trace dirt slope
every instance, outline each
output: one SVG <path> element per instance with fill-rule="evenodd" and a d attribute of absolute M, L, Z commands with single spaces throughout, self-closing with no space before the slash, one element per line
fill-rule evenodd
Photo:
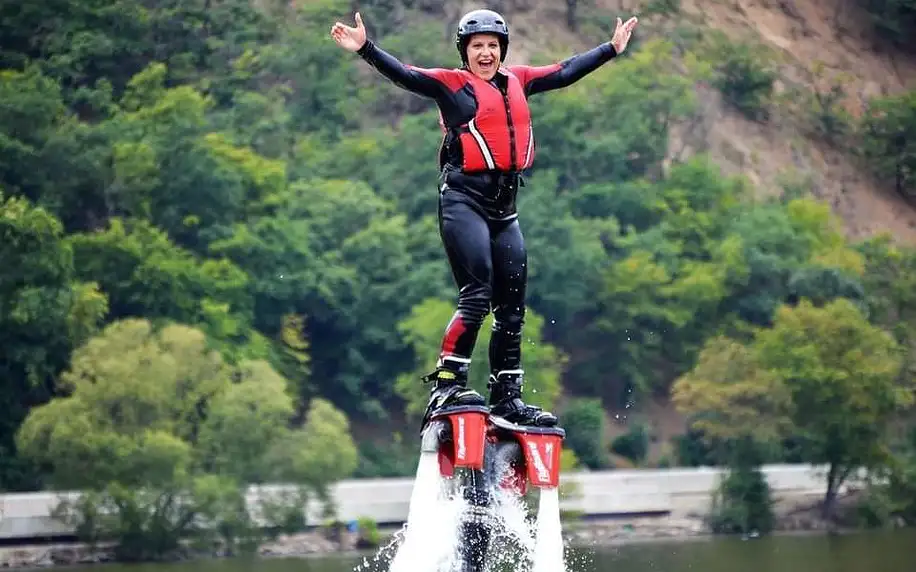
<path fill-rule="evenodd" d="M 756 40 L 776 50 L 783 59 L 776 91 L 784 91 L 788 86 L 825 87 L 824 79 L 845 73 L 846 109 L 855 116 L 860 115 L 869 97 L 896 93 L 916 87 L 916 60 L 879 48 L 870 38 L 867 16 L 849 0 L 682 0 L 682 11 L 736 39 Z M 860 237 L 888 230 L 901 241 L 916 243 L 916 211 L 890 189 L 876 183 L 843 153 L 822 142 L 803 137 L 797 124 L 778 116 L 765 125 L 749 121 L 719 105 L 707 105 L 706 114 L 711 124 L 707 141 L 714 155 L 732 171 L 743 171 L 770 193 L 778 187 L 776 177 L 782 169 L 794 168 L 812 179 L 814 193 L 828 201 L 844 221 L 849 235 Z M 820 65 L 824 71 L 814 74 Z"/>
<path fill-rule="evenodd" d="M 860 115 L 868 97 L 916 88 L 916 60 L 875 46 L 868 29 L 868 19 L 852 0 L 683 0 L 677 15 L 644 17 L 638 33 L 656 36 L 684 23 L 717 29 L 735 40 L 758 42 L 773 49 L 779 60 L 776 94 L 791 98 L 791 89 L 825 87 L 826 81 L 840 73 L 846 74 L 844 107 L 855 116 Z M 797 119 L 777 110 L 766 123 L 750 121 L 723 103 L 717 91 L 702 87 L 700 116 L 674 130 L 669 154 L 671 158 L 708 150 L 727 173 L 744 173 L 766 194 L 781 192 L 780 180 L 786 176 L 807 181 L 815 195 L 827 201 L 842 218 L 849 236 L 860 237 L 890 231 L 901 242 L 916 243 L 916 210 L 885 185 L 877 184 L 847 153 L 805 135 Z M 525 62 L 534 48 L 547 48 L 560 53 L 588 48 L 592 42 L 566 29 L 566 3 L 555 0 L 503 0 L 490 3 L 494 9 L 503 10 L 513 27 L 513 42 L 508 61 Z M 608 16 L 640 14 L 649 0 L 580 0 L 580 15 L 596 10 Z M 475 2 L 447 3 L 448 20 L 456 21 L 461 12 L 478 6 Z"/>

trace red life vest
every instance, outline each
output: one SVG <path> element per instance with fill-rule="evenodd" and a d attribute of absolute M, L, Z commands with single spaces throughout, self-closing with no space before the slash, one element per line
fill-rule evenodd
<path fill-rule="evenodd" d="M 502 171 L 520 171 L 531 166 L 535 152 L 530 112 L 522 85 L 517 76 L 504 68 L 500 71 L 507 75 L 508 88 L 506 94 L 489 82 L 483 80 L 466 70 L 460 72 L 473 88 L 477 103 L 477 113 L 469 123 L 459 128 L 459 138 L 463 159 L 463 170 L 468 173 L 491 170 Z"/>

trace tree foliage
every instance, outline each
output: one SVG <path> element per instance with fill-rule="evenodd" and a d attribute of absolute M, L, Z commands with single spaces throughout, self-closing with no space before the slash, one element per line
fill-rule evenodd
<path fill-rule="evenodd" d="M 678 409 L 694 417 L 692 425 L 716 442 L 750 439 L 762 443 L 779 442 L 789 431 L 793 404 L 789 390 L 777 375 L 759 366 L 751 349 L 738 342 L 721 336 L 708 341 L 701 352 L 695 367 L 672 385 L 672 401 Z"/>
<path fill-rule="evenodd" d="M 243 361 L 235 367 L 225 362 L 219 353 L 211 348 L 203 331 L 179 325 L 166 325 L 157 329 L 144 319 L 127 319 L 113 323 L 74 352 L 69 368 L 60 376 L 59 389 L 62 395 L 33 409 L 18 432 L 18 448 L 25 457 L 49 469 L 54 487 L 96 493 L 79 503 L 76 517 L 85 520 L 110 501 L 117 507 L 117 520 L 96 526 L 91 535 L 114 536 L 126 558 L 168 555 L 182 537 L 205 530 L 198 519 L 206 516 L 231 529 L 221 518 L 239 519 L 242 513 L 218 514 L 235 505 L 242 512 L 248 483 L 296 482 L 326 498 L 326 484 L 349 474 L 356 465 L 356 450 L 346 420 L 327 402 L 315 399 L 302 429 L 287 427 L 295 406 L 285 380 L 264 361 Z M 144 548 L 140 538 L 149 540 L 153 527 L 163 527 L 163 544 Z M 130 532 L 131 513 L 145 513 L 146 524 Z M 234 499 L 230 504 L 212 500 L 214 494 Z M 254 528 L 246 516 L 241 524 Z"/>
<path fill-rule="evenodd" d="M 899 378 L 902 361 L 898 344 L 890 334 L 869 323 L 858 307 L 847 299 L 839 298 L 819 307 L 805 298 L 795 306 L 783 305 L 777 311 L 772 328 L 757 329 L 753 341 L 746 345 L 719 337 L 708 342 L 696 367 L 673 385 L 673 399 L 680 409 L 696 418 L 693 425 L 713 439 L 751 440 L 763 443 L 784 439 L 790 431 L 800 442 L 804 457 L 813 463 L 829 465 L 824 510 L 830 515 L 839 488 L 856 470 L 880 467 L 888 461 L 887 428 L 897 413 L 913 404 L 913 378 Z"/>
<path fill-rule="evenodd" d="M 69 362 L 71 350 L 95 332 L 108 310 L 108 299 L 97 283 L 80 281 L 75 270 L 73 248 L 67 243 L 61 223 L 44 209 L 36 206 L 24 197 L 8 197 L 0 192 L 0 263 L 8 270 L 0 275 L 0 370 L 0 465 L 0 487 L 27 488 L 40 485 L 40 475 L 15 455 L 13 435 L 31 407 L 43 403 L 54 391 L 55 375 Z"/>
<path fill-rule="evenodd" d="M 436 223 L 438 116 L 430 101 L 405 93 L 326 37 L 329 24 L 353 12 L 346 0 L 298 2 L 232 0 L 169 2 L 59 0 L 0 6 L 0 263 L 0 489 L 32 490 L 59 485 L 90 487 L 101 502 L 155 516 L 159 497 L 132 497 L 135 485 L 195 491 L 196 511 L 215 511 L 244 530 L 236 494 L 242 483 L 291 478 L 313 489 L 350 473 L 357 461 L 364 470 L 410 471 L 410 463 L 378 458 L 402 445 L 359 438 L 360 460 L 344 435 L 411 434 L 426 393 L 418 378 L 433 367 L 441 334 L 454 309 L 454 286 L 443 254 Z M 698 83 L 716 82 L 749 109 L 779 104 L 769 96 L 772 73 L 746 50 L 646 37 L 617 59 L 567 89 L 532 97 L 538 158 L 519 194 L 520 217 L 529 252 L 529 307 L 523 337 L 526 399 L 547 407 L 591 403 L 579 424 L 601 427 L 595 406 L 667 397 L 676 379 L 676 399 L 710 434 L 726 440 L 751 433 L 754 411 L 767 413 L 766 437 L 804 438 L 796 460 L 830 462 L 841 468 L 874 460 L 881 421 L 915 376 L 912 288 L 916 278 L 915 250 L 878 239 L 853 243 L 826 206 L 810 196 L 760 198 L 747 178 L 724 175 L 712 156 L 678 154 L 670 128 L 696 117 Z M 455 16 L 444 2 L 376 1 L 365 6 L 371 38 L 406 62 L 430 67 L 457 65 L 451 34 L 440 23 Z M 904 194 L 912 192 L 913 97 L 875 98 L 850 133 L 871 169 Z M 474 357 L 472 384 L 484 390 L 490 318 L 484 325 Z M 576 441 L 585 463 L 600 467 L 606 452 L 604 439 Z M 871 11 L 904 25 L 907 2 L 872 3 Z M 580 36 L 589 42 L 607 41 L 607 34 L 580 15 Z M 125 539 L 163 524 L 138 517 L 138 528 L 117 529 Z M 818 433 L 805 416 L 832 427 L 838 437 Z M 558 55 L 532 51 L 533 64 L 556 60 Z M 810 412 L 820 398 L 837 400 L 832 406 Z M 851 456 L 835 456 L 835 441 Z"/>
<path fill-rule="evenodd" d="M 785 308 L 780 311 L 773 328 L 759 333 L 756 342 L 762 366 L 782 379 L 789 387 L 795 409 L 794 426 L 809 460 L 830 465 L 824 511 L 829 513 L 838 488 L 852 472 L 860 468 L 874 467 L 886 460 L 887 451 L 884 433 L 894 414 L 912 403 L 914 386 L 909 378 L 899 385 L 898 374 L 901 364 L 897 343 L 889 334 L 868 323 L 860 311 L 848 300 L 838 299 L 820 308 L 804 300 L 794 309 Z"/>

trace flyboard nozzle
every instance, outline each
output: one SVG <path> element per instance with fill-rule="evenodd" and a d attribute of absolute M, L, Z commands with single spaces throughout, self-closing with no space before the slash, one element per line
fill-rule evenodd
<path fill-rule="evenodd" d="M 449 426 L 447 420 L 436 419 L 431 421 L 423 431 L 421 438 L 421 452 L 426 453 L 437 453 L 442 443 L 447 440 Z"/>

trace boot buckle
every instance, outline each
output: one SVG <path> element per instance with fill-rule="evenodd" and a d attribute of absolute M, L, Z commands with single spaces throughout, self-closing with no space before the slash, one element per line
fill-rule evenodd
<path fill-rule="evenodd" d="M 423 383 L 427 384 L 434 381 L 438 382 L 453 383 L 457 383 L 458 379 L 457 374 L 451 371 L 443 369 L 438 369 L 421 378 Z"/>
<path fill-rule="evenodd" d="M 502 370 L 495 373 L 491 373 L 488 380 L 488 389 L 492 390 L 494 386 L 502 385 L 503 386 L 513 386 L 520 389 L 523 384 L 524 369 L 513 369 L 511 370 Z"/>

